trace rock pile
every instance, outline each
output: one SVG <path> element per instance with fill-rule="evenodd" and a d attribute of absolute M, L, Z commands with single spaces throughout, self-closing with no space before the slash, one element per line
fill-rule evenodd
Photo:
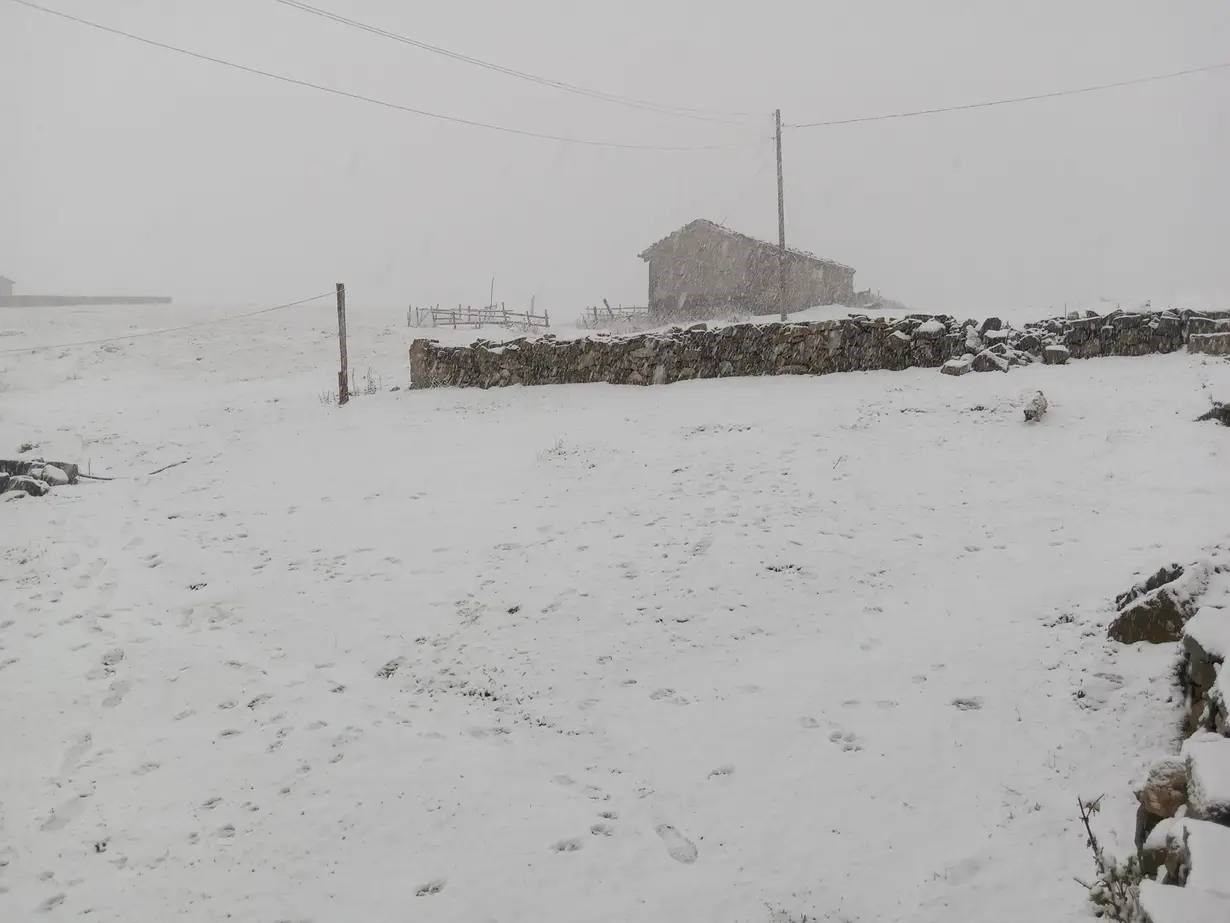
<path fill-rule="evenodd" d="M 1154 763 L 1137 793 L 1138 803 L 1136 845 L 1144 879 L 1140 889 L 1140 905 L 1144 918 L 1152 923 L 1175 923 L 1192 919 L 1230 919 L 1230 894 L 1224 886 L 1230 879 L 1230 671 L 1224 666 L 1230 653 L 1230 552 L 1218 551 L 1206 560 L 1187 565 L 1170 564 L 1116 598 L 1119 613 L 1109 628 L 1110 638 L 1125 642 L 1180 642 L 1182 660 L 1180 673 L 1185 695 L 1185 739 L 1178 755 Z M 1182 886 L 1188 891 L 1179 895 L 1170 886 Z"/>
<path fill-rule="evenodd" d="M 76 483 L 79 475 L 78 465 L 60 462 L 48 462 L 41 460 L 10 460 L 0 459 L 0 494 L 6 500 L 20 499 L 29 496 L 43 496 L 53 487 Z"/>
<path fill-rule="evenodd" d="M 737 324 L 710 329 L 706 324 L 622 337 L 599 334 L 576 340 L 558 340 L 552 335 L 498 343 L 479 339 L 467 347 L 446 347 L 431 339 L 416 339 L 410 347 L 411 388 L 447 386 L 488 388 L 516 384 L 603 382 L 644 385 L 717 377 L 801 374 L 936 367 L 948 375 L 1007 370 L 1040 360 L 1048 364 L 1064 364 L 1070 357 L 1129 356 L 1182 350 L 1194 330 L 1211 336 L 1224 322 L 1219 315 L 1186 311 L 1131 313 L 1116 310 L 1108 314 L 1055 318 L 1014 329 L 997 318 L 959 321 L 948 315 L 913 314 L 894 321 L 853 314 L 844 319 L 795 323 Z"/>

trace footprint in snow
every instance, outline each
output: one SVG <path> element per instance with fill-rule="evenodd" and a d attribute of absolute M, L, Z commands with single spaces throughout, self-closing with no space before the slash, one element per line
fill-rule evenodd
<path fill-rule="evenodd" d="M 67 774 L 76 768 L 80 761 L 92 746 L 92 735 L 87 732 L 80 737 L 67 751 L 62 761 L 61 774 Z"/>
<path fill-rule="evenodd" d="M 66 893 L 58 893 L 44 900 L 37 909 L 42 912 L 49 912 L 65 901 L 66 897 Z"/>
<path fill-rule="evenodd" d="M 863 747 L 857 736 L 851 732 L 844 732 L 840 730 L 835 730 L 829 736 L 829 740 L 839 745 L 844 752 L 854 752 L 861 751 Z"/>
<path fill-rule="evenodd" d="M 550 846 L 552 851 L 557 853 L 579 851 L 582 847 L 582 840 L 575 838 L 561 839 Z"/>
<path fill-rule="evenodd" d="M 683 864 L 692 864 L 698 859 L 698 852 L 697 847 L 673 826 L 668 824 L 657 825 L 655 830 L 666 846 L 671 858 Z"/>
<path fill-rule="evenodd" d="M 684 697 L 676 693 L 674 689 L 668 688 L 661 688 L 650 694 L 650 699 L 657 701 L 664 701 L 670 704 L 679 705 L 688 705 L 688 700 Z"/>
<path fill-rule="evenodd" d="M 54 832 L 64 828 L 84 810 L 85 796 L 77 796 L 67 801 L 59 807 L 53 810 L 50 816 L 43 823 L 39 829 L 46 832 Z"/>
<path fill-rule="evenodd" d="M 597 836 L 609 837 L 613 835 L 614 831 L 614 827 L 610 824 L 606 823 L 596 823 L 590 827 L 590 834 Z"/>
<path fill-rule="evenodd" d="M 953 699 L 950 704 L 963 711 L 978 710 L 982 708 L 983 702 L 982 697 L 972 696 L 970 697 L 958 697 Z"/>
<path fill-rule="evenodd" d="M 103 707 L 112 708 L 118 706 L 123 700 L 131 688 L 130 682 L 126 680 L 122 680 L 111 683 L 109 695 L 102 702 Z"/>
<path fill-rule="evenodd" d="M 438 878 L 428 882 L 418 887 L 415 892 L 416 897 L 428 896 L 436 894 L 443 890 L 446 884 L 446 879 L 442 878 Z"/>

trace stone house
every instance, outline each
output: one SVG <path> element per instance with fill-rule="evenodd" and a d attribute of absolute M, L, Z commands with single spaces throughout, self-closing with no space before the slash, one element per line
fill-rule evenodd
<path fill-rule="evenodd" d="M 705 219 L 696 219 L 648 247 L 638 256 L 649 264 L 648 305 L 651 316 L 666 319 L 702 319 L 716 317 L 732 309 L 760 315 L 777 313 L 782 310 L 779 275 L 779 248 Z M 854 268 L 799 250 L 787 248 L 786 255 L 785 310 L 791 312 L 822 304 L 852 302 Z"/>

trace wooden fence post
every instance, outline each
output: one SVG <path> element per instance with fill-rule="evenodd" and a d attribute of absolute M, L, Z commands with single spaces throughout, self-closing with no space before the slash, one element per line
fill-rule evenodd
<path fill-rule="evenodd" d="M 345 405 L 349 399 L 346 318 L 345 291 L 344 284 L 339 282 L 336 286 L 336 293 L 339 331 L 340 369 L 338 377 L 338 399 L 339 405 Z"/>

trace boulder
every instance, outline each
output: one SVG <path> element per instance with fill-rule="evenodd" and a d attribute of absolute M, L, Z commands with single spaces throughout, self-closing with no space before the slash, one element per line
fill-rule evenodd
<path fill-rule="evenodd" d="M 1148 813 L 1160 819 L 1173 817 L 1186 802 L 1188 795 L 1188 768 L 1186 760 L 1178 757 L 1171 757 L 1157 761 L 1150 767 L 1144 783 L 1135 793 L 1139 803 Z"/>
<path fill-rule="evenodd" d="M 1130 604 L 1122 610 L 1109 626 L 1108 633 L 1110 639 L 1127 644 L 1142 642 L 1157 643 L 1175 642 L 1180 639 L 1184 624 L 1196 611 L 1191 600 L 1167 585 Z"/>
<path fill-rule="evenodd" d="M 965 356 L 959 359 L 954 358 L 947 361 L 941 366 L 941 373 L 956 376 L 964 375 L 972 370 L 973 357 L 969 356 Z"/>
<path fill-rule="evenodd" d="M 68 474 L 61 469 L 51 464 L 45 464 L 36 476 L 51 486 L 63 486 L 71 483 Z"/>
<path fill-rule="evenodd" d="M 1183 565 L 1176 563 L 1172 563 L 1164 566 L 1145 580 L 1135 584 L 1126 591 L 1116 596 L 1115 601 L 1116 608 L 1121 610 L 1129 603 L 1184 575 L 1185 569 Z"/>
<path fill-rule="evenodd" d="M 1009 363 L 1007 359 L 989 350 L 985 350 L 976 355 L 972 361 L 972 367 L 974 371 L 983 372 L 998 371 L 1007 372 L 1009 368 Z"/>
<path fill-rule="evenodd" d="M 1070 357 L 1071 353 L 1068 347 L 1058 344 L 1052 344 L 1045 347 L 1042 351 L 1042 356 L 1044 364 L 1053 364 L 1057 365 L 1066 363 Z"/>
<path fill-rule="evenodd" d="M 44 481 L 28 475 L 19 475 L 10 477 L 5 488 L 6 492 L 20 491 L 32 496 L 42 496 L 49 492 L 49 485 Z"/>
<path fill-rule="evenodd" d="M 1196 613 L 1198 599 L 1207 588 L 1212 575 L 1220 569 L 1221 563 L 1215 558 L 1183 567 L 1175 565 L 1162 569 L 1147 580 L 1134 586 L 1116 598 L 1119 613 L 1109 626 L 1108 635 L 1111 639 L 1129 644 L 1144 641 L 1162 643 L 1180 640 L 1184 626 Z"/>
<path fill-rule="evenodd" d="M 980 328 L 980 333 L 984 335 L 989 331 L 998 331 L 1002 329 L 1003 325 L 1002 319 L 995 317 L 988 317 L 983 322 Z"/>
<path fill-rule="evenodd" d="M 1042 346 L 1041 340 L 1036 334 L 1028 333 L 1019 338 L 1016 345 L 1017 349 L 1032 353 L 1038 353 Z"/>

